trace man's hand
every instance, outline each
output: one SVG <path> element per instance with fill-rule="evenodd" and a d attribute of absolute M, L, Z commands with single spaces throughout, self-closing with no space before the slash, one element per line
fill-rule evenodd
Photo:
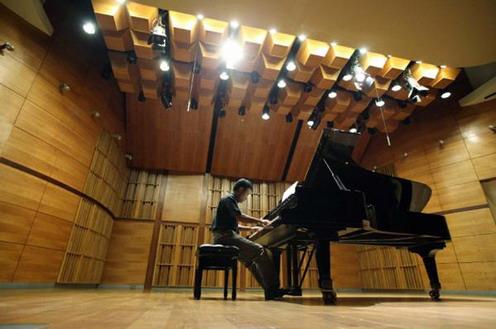
<path fill-rule="evenodd" d="M 270 223 L 270 221 L 265 219 L 261 218 L 260 221 L 263 226 L 269 225 Z"/>

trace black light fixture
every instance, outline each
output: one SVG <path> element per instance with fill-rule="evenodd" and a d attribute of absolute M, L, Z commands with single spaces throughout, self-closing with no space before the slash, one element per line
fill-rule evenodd
<path fill-rule="evenodd" d="M 411 123 L 411 119 L 412 118 L 408 117 L 400 122 L 404 125 L 410 125 Z"/>
<path fill-rule="evenodd" d="M 172 101 L 173 99 L 172 94 L 168 88 L 162 92 L 160 96 L 160 99 L 162 103 L 166 110 L 169 110 L 172 106 L 173 105 Z"/>
<path fill-rule="evenodd" d="M 360 91 L 356 91 L 352 93 L 352 96 L 355 101 L 359 101 L 362 100 L 363 97 Z"/>
<path fill-rule="evenodd" d="M 226 112 L 224 108 L 223 108 L 219 109 L 219 110 L 218 114 L 220 118 L 224 118 L 226 116 Z"/>
<path fill-rule="evenodd" d="M 288 113 L 285 117 L 286 122 L 288 123 L 292 123 L 293 121 L 293 117 L 292 113 Z"/>
<path fill-rule="evenodd" d="M 442 91 L 440 96 L 442 99 L 446 99 L 450 97 L 453 94 L 449 91 L 446 90 Z"/>
<path fill-rule="evenodd" d="M 253 84 L 257 84 L 260 80 L 260 74 L 258 72 L 254 71 L 253 70 L 250 74 L 251 81 Z"/>
<path fill-rule="evenodd" d="M 104 64 L 100 73 L 102 78 L 106 80 L 109 80 L 112 76 L 112 71 L 111 64 L 107 62 L 107 63 Z"/>
<path fill-rule="evenodd" d="M 270 118 L 270 109 L 268 105 L 266 104 L 263 106 L 261 118 L 264 120 L 269 120 Z"/>
<path fill-rule="evenodd" d="M 239 115 L 242 116 L 246 115 L 246 106 L 243 105 L 239 107 L 238 112 Z"/>
<path fill-rule="evenodd" d="M 197 110 L 198 108 L 198 103 L 197 99 L 192 97 L 190 100 L 190 109 L 193 110 Z"/>
<path fill-rule="evenodd" d="M 141 102 L 145 102 L 146 100 L 145 96 L 144 95 L 143 90 L 140 90 L 140 91 L 137 98 L 139 102 L 140 101 Z"/>
<path fill-rule="evenodd" d="M 137 56 L 135 52 L 136 51 L 128 51 L 126 57 L 127 60 L 129 64 L 136 64 L 137 62 Z"/>
<path fill-rule="evenodd" d="M 308 82 L 306 83 L 305 84 L 303 90 L 303 91 L 307 93 L 311 92 L 313 88 L 313 84 L 309 82 Z"/>
<path fill-rule="evenodd" d="M 278 92 L 276 88 L 274 91 L 270 93 L 269 98 L 269 103 L 272 105 L 276 105 L 278 102 Z"/>
<path fill-rule="evenodd" d="M 330 129 L 334 127 L 334 122 L 332 121 L 327 121 L 326 123 L 326 127 Z"/>
<path fill-rule="evenodd" d="M 429 89 L 427 87 L 420 85 L 418 81 L 415 79 L 411 73 L 410 69 L 407 69 L 403 74 L 403 78 L 405 82 L 405 86 L 409 92 L 408 96 L 408 100 L 412 103 L 417 103 L 421 101 L 421 98 L 427 96 L 428 94 Z"/>
<path fill-rule="evenodd" d="M 367 128 L 368 134 L 373 136 L 374 135 L 377 133 L 377 129 L 375 128 L 369 128 L 371 127 Z"/>

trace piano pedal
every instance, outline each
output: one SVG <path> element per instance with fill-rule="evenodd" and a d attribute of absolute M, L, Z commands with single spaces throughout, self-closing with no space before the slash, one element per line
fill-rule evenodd
<path fill-rule="evenodd" d="M 440 294 L 439 289 L 434 289 L 429 292 L 429 295 L 432 301 L 437 301 L 435 302 L 441 301 L 440 296 Z"/>
<path fill-rule="evenodd" d="M 323 301 L 325 305 L 336 305 L 337 303 L 337 296 L 335 291 L 333 290 L 322 290 L 322 295 Z"/>

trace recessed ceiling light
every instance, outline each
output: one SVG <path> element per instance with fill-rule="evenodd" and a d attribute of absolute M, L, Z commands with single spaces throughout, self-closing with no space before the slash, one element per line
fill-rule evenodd
<path fill-rule="evenodd" d="M 447 66 L 445 65 L 440 65 L 440 68 L 443 69 L 447 68 Z"/>
<path fill-rule="evenodd" d="M 305 34 L 302 34 L 298 35 L 299 42 L 300 40 L 301 42 L 305 40 L 307 38 Z"/>
<path fill-rule="evenodd" d="M 197 14 L 196 18 L 198 19 L 196 20 L 200 20 L 200 21 L 204 19 L 204 15 L 200 14 Z"/>
<path fill-rule="evenodd" d="M 335 41 L 333 41 L 329 44 L 333 47 L 335 47 L 337 44 L 337 42 Z"/>
<path fill-rule="evenodd" d="M 269 120 L 270 119 L 270 115 L 267 113 L 263 113 L 261 117 L 262 117 L 263 120 Z"/>
<path fill-rule="evenodd" d="M 126 0 L 116 0 L 117 3 L 121 4 L 125 4 L 126 2 Z"/>
<path fill-rule="evenodd" d="M 310 127 L 312 127 L 314 124 L 315 123 L 313 119 L 311 119 L 311 118 L 307 120 L 307 125 Z"/>
<path fill-rule="evenodd" d="M 416 62 L 415 60 L 415 63 L 420 64 L 422 64 L 422 61 L 421 60 L 417 60 Z"/>
<path fill-rule="evenodd" d="M 350 134 L 351 133 L 357 133 L 357 128 L 353 128 L 355 127 L 349 129 Z"/>
<path fill-rule="evenodd" d="M 366 75 L 362 72 L 358 72 L 357 74 L 356 72 L 355 78 L 357 82 L 361 82 L 365 81 Z"/>
<path fill-rule="evenodd" d="M 229 79 L 229 75 L 226 71 L 222 71 L 219 76 L 221 80 L 225 80 L 224 81 Z"/>
<path fill-rule="evenodd" d="M 363 55 L 363 54 L 367 53 L 367 49 L 364 47 L 363 47 L 359 49 L 359 53 Z"/>
<path fill-rule="evenodd" d="M 393 85 L 391 89 L 392 91 L 396 92 L 400 90 L 401 90 L 402 87 L 401 86 L 399 83 L 397 83 Z"/>
<path fill-rule="evenodd" d="M 230 23 L 230 27 L 234 29 L 237 29 L 239 26 L 239 22 L 235 20 L 232 20 Z"/>
<path fill-rule="evenodd" d="M 447 91 L 446 91 L 442 93 L 441 96 L 442 99 L 446 99 L 450 97 L 451 96 L 451 92 Z"/>
<path fill-rule="evenodd" d="M 166 72 L 170 70 L 170 66 L 167 60 L 161 60 L 160 65 L 160 70 Z"/>
<path fill-rule="evenodd" d="M 86 32 L 88 34 L 95 34 L 96 30 L 95 24 L 92 22 L 85 22 L 82 27 L 85 33 Z"/>
<path fill-rule="evenodd" d="M 268 105 L 266 104 L 265 104 L 262 111 L 262 115 L 261 116 L 263 120 L 269 120 L 270 118 L 270 109 Z"/>
<path fill-rule="evenodd" d="M 277 30 L 275 28 L 271 28 L 269 31 L 270 34 L 272 35 L 277 33 Z"/>
<path fill-rule="evenodd" d="M 282 88 L 281 89 L 286 87 L 287 85 L 286 81 L 284 79 L 280 79 L 282 80 L 279 80 L 277 84 L 278 88 Z"/>
<path fill-rule="evenodd" d="M 291 72 L 295 70 L 296 69 L 296 65 L 294 61 L 289 61 L 286 66 L 287 71 L 290 71 Z"/>
<path fill-rule="evenodd" d="M 328 97 L 332 99 L 337 97 L 337 92 L 333 91 L 331 91 L 328 93 Z"/>

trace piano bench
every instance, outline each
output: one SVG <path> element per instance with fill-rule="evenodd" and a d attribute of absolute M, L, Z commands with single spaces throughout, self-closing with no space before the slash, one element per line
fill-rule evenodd
<path fill-rule="evenodd" d="M 229 271 L 232 270 L 232 300 L 236 300 L 237 261 L 239 253 L 239 248 L 235 246 L 231 246 L 216 244 L 201 244 L 197 251 L 197 263 L 195 271 L 194 290 L 194 298 L 198 301 L 201 297 L 201 288 L 203 273 L 204 270 L 224 270 L 224 299 L 227 300 L 228 290 L 228 285 Z"/>

